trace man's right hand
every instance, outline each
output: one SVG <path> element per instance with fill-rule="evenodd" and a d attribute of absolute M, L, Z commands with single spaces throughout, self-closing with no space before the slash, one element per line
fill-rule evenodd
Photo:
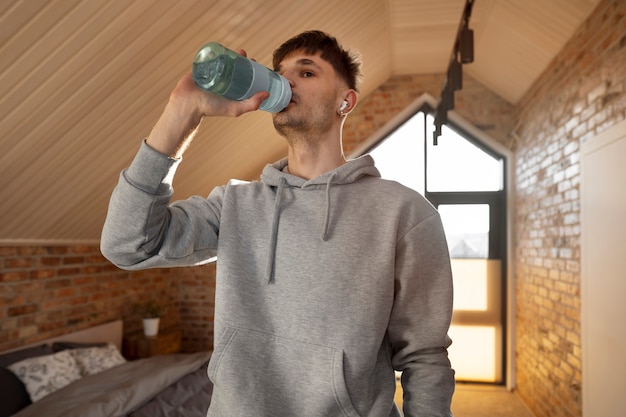
<path fill-rule="evenodd" d="M 258 92 L 249 99 L 241 101 L 233 101 L 211 93 L 206 92 L 197 87 L 190 71 L 180 80 L 170 95 L 169 100 L 162 114 L 147 139 L 147 144 L 156 150 L 171 157 L 180 158 L 192 140 L 201 122 L 204 117 L 226 116 L 237 117 L 245 113 L 258 109 L 263 101 L 269 97 L 269 92 Z M 245 51 L 240 49 L 239 53 L 246 57 Z"/>

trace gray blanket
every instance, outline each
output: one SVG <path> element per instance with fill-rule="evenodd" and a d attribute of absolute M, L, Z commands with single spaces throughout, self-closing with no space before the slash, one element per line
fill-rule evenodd
<path fill-rule="evenodd" d="M 47 396 L 22 410 L 12 417 L 116 417 L 125 416 L 135 412 L 135 416 L 147 415 L 139 409 L 143 406 L 148 407 L 150 416 L 173 415 L 167 410 L 158 410 L 159 406 L 174 407 L 168 398 L 182 396 L 187 399 L 192 398 L 194 391 L 200 389 L 196 383 L 202 378 L 209 385 L 205 366 L 211 354 L 203 352 L 192 354 L 180 354 L 159 356 L 128 362 L 97 374 L 85 377 Z M 179 389 L 171 386 L 189 374 L 194 374 L 193 382 L 186 384 L 192 393 L 183 394 Z M 164 401 L 152 399 L 163 391 L 166 395 Z"/>

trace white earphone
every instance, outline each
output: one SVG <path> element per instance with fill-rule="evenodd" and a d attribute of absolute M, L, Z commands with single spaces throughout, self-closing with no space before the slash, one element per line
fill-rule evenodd
<path fill-rule="evenodd" d="M 339 109 L 339 112 L 343 112 L 348 106 L 348 104 L 347 100 L 344 100 Z"/>

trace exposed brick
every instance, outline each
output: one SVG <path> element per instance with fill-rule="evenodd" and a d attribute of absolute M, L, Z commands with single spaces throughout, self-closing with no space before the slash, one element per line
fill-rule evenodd
<path fill-rule="evenodd" d="M 516 174 L 518 182 L 515 199 L 516 209 L 516 322 L 517 392 L 537 417 L 581 417 L 580 285 L 580 144 L 623 119 L 626 107 L 624 56 L 617 60 L 614 52 L 607 52 L 626 36 L 626 3 L 614 0 L 603 0 L 563 49 L 516 108 Z M 553 182 L 557 184 L 556 190 L 546 182 L 531 182 L 537 155 L 552 159 L 561 167 L 553 172 Z M 546 251 L 530 251 L 538 245 L 534 236 L 546 231 L 560 238 L 553 241 L 545 240 L 544 245 L 555 247 Z M 551 107 L 546 106 L 550 97 L 562 97 L 560 104 L 566 111 L 555 117 Z M 541 277 L 538 270 L 526 267 L 536 264 L 538 256 L 545 258 L 543 264 L 551 270 L 547 278 Z M 545 328 L 551 328 L 549 350 L 541 330 Z M 549 75 L 566 68 L 570 76 L 553 78 Z M 542 210 L 538 210 L 538 199 L 547 194 L 555 195 L 551 200 L 541 199 Z M 545 291 L 536 291 L 535 286 L 540 277 Z M 617 17 L 620 23 L 609 24 L 609 17 Z M 538 223 L 533 218 L 542 218 L 547 221 Z M 550 223 L 557 223 L 552 233 Z M 563 92 L 573 93 L 567 97 Z"/>
<path fill-rule="evenodd" d="M 30 305 L 22 305 L 8 308 L 8 316 L 11 317 L 19 316 L 31 313 L 38 311 L 38 306 L 33 304 L 28 304 Z"/>
<path fill-rule="evenodd" d="M 36 269 L 38 270 L 31 271 L 29 275 L 31 279 L 45 279 L 52 278 L 56 276 L 56 272 L 54 270 L 50 269 Z"/>
<path fill-rule="evenodd" d="M 7 308 L 0 308 L 0 351 L 80 329 L 90 325 L 119 318 L 124 318 L 126 333 L 141 331 L 141 322 L 132 312 L 132 303 L 157 296 L 165 303 L 177 303 L 165 320 L 163 325 L 178 326 L 188 335 L 192 335 L 193 342 L 182 347 L 184 351 L 191 352 L 212 346 L 212 326 L 195 329 L 193 320 L 180 321 L 178 310 L 185 307 L 185 300 L 177 301 L 180 292 L 185 292 L 211 301 L 195 306 L 198 321 L 202 321 L 209 317 L 212 321 L 215 278 L 215 265 L 209 265 L 202 267 L 130 272 L 122 271 L 112 265 L 100 254 L 97 246 L 32 246 L 0 247 L 3 271 L 0 275 L 0 304 Z M 200 283 L 187 290 L 181 285 L 184 280 Z M 20 268 L 13 271 L 7 270 L 4 266 L 9 258 L 11 266 Z"/>
<path fill-rule="evenodd" d="M 31 267 L 33 265 L 33 261 L 31 258 L 27 257 L 17 257 L 15 258 L 11 258 L 5 259 L 4 264 L 5 264 L 5 268 L 10 269 L 23 269 Z"/>
<path fill-rule="evenodd" d="M 84 263 L 84 257 L 78 256 L 75 256 L 71 257 L 64 257 L 62 260 L 63 265 L 82 264 Z"/>
<path fill-rule="evenodd" d="M 14 271 L 10 272 L 1 272 L 0 275 L 0 282 L 22 281 L 28 278 L 28 273 L 25 271 Z"/>
<path fill-rule="evenodd" d="M 41 257 L 39 261 L 41 265 L 46 266 L 57 266 L 61 264 L 62 260 L 62 258 L 58 257 Z"/>

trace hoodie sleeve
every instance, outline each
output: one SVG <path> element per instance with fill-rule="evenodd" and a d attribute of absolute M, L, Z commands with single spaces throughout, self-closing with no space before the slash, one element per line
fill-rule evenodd
<path fill-rule="evenodd" d="M 397 248 L 396 261 L 395 299 L 388 331 L 393 350 L 392 363 L 395 369 L 402 371 L 403 405 L 405 417 L 452 417 L 450 406 L 455 384 L 453 371 L 448 358 L 447 349 L 451 342 L 447 334 L 452 316 L 452 277 L 448 250 L 439 214 L 435 213 L 420 222 L 401 237 Z"/>
<path fill-rule="evenodd" d="M 135 270 L 155 267 L 197 265 L 208 262 L 216 253 L 221 196 L 217 188 L 209 199 L 195 197 L 170 204 L 170 200 L 173 194 L 172 179 L 180 161 L 161 154 L 149 147 L 144 141 L 130 167 L 121 173 L 119 181 L 112 194 L 101 238 L 101 251 L 106 258 L 122 269 Z"/>

